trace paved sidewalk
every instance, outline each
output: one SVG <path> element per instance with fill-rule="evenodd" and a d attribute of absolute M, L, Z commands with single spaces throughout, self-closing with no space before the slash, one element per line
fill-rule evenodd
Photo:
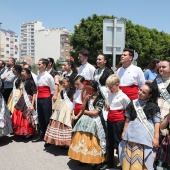
<path fill-rule="evenodd" d="M 48 170 L 46 169 L 53 170 L 92 170 L 92 167 L 89 165 L 81 166 L 80 167 L 78 162 L 70 159 L 69 158 L 67 154 L 67 150 L 61 149 L 58 147 L 53 145 L 49 147 L 46 149 L 44 149 L 44 142 L 32 143 L 32 138 L 30 139 L 24 139 L 20 136 L 6 136 L 2 138 L 0 138 L 0 170 Z"/>

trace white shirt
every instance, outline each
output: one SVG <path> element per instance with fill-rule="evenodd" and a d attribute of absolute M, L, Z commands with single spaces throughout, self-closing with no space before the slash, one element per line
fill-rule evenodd
<path fill-rule="evenodd" d="M 95 69 L 96 68 L 87 62 L 86 64 L 82 65 L 78 68 L 78 75 L 80 75 L 84 77 L 86 81 L 87 80 L 94 80 L 94 76 L 93 78 L 95 70 Z"/>
<path fill-rule="evenodd" d="M 13 82 L 16 76 L 13 74 L 12 68 L 7 68 L 1 76 L 1 78 L 4 83 L 4 89 L 13 88 Z M 4 77 L 6 77 L 7 76 L 6 80 Z"/>
<path fill-rule="evenodd" d="M 130 102 L 130 100 L 127 95 L 120 90 L 119 92 L 118 90 L 118 92 L 114 94 L 115 93 L 110 93 L 108 98 L 110 109 L 111 110 L 125 110 L 127 106 Z"/>
<path fill-rule="evenodd" d="M 75 103 L 83 104 L 82 103 L 81 94 L 82 90 L 76 90 L 75 94 L 74 95 L 73 106 L 73 110 L 75 107 Z"/>
<path fill-rule="evenodd" d="M 120 86 L 125 86 L 138 85 L 136 86 L 140 87 L 145 84 L 145 79 L 144 74 L 141 68 L 131 64 L 130 66 L 126 68 L 120 67 L 117 72 L 116 74 L 117 74 L 120 79 Z"/>
<path fill-rule="evenodd" d="M 37 87 L 40 86 L 49 86 L 50 88 L 51 94 L 54 94 L 55 92 L 55 85 L 53 77 L 46 71 L 42 73 L 39 73 L 38 77 L 37 75 Z"/>

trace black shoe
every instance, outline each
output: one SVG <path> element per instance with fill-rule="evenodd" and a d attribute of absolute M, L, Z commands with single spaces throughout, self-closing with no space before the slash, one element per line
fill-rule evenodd
<path fill-rule="evenodd" d="M 114 168 L 114 166 L 110 164 L 105 164 L 99 169 L 101 170 L 105 170 L 110 168 Z"/>
<path fill-rule="evenodd" d="M 46 143 L 45 141 L 44 147 L 48 147 L 52 145 L 50 143 Z"/>
<path fill-rule="evenodd" d="M 34 142 L 38 142 L 43 141 L 43 138 L 42 137 L 38 137 L 37 139 L 31 141 Z"/>
<path fill-rule="evenodd" d="M 92 169 L 97 170 L 95 169 L 99 169 L 97 167 L 99 166 L 96 164 L 91 164 Z"/>
<path fill-rule="evenodd" d="M 26 139 L 28 139 L 32 137 L 32 135 L 28 135 L 23 137 Z"/>
<path fill-rule="evenodd" d="M 79 166 L 83 166 L 87 164 L 86 163 L 80 162 L 79 161 Z"/>

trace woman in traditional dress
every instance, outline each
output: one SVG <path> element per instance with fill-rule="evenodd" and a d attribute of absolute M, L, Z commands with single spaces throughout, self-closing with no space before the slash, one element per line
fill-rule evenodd
<path fill-rule="evenodd" d="M 56 69 L 55 63 L 53 58 L 48 58 L 49 63 L 48 63 L 47 67 L 47 71 L 50 75 L 51 73 L 51 75 L 54 79 L 56 90 L 55 89 L 55 94 L 53 96 L 53 107 L 52 107 L 54 111 L 56 109 L 57 103 L 58 103 L 60 94 L 58 93 L 60 92 L 59 85 L 59 75 Z"/>
<path fill-rule="evenodd" d="M 159 73 L 155 79 L 151 84 L 151 86 L 153 90 L 152 101 L 156 102 L 160 108 L 161 114 L 161 118 L 164 119 L 164 118 L 168 113 L 169 115 L 170 103 L 170 61 L 166 60 L 164 60 L 160 62 L 160 64 Z M 166 134 L 167 133 L 163 134 L 166 135 Z"/>
<path fill-rule="evenodd" d="M 74 88 L 75 90 L 74 81 L 74 80 L 77 75 L 77 70 L 75 69 L 75 65 L 74 61 L 70 60 L 67 60 L 64 64 L 66 72 L 64 75 L 64 77 L 68 77 L 69 75 L 70 79 L 70 87 Z"/>
<path fill-rule="evenodd" d="M 12 124 L 11 120 L 10 113 L 7 107 L 4 99 L 1 93 L 1 91 L 0 92 L 0 137 L 5 136 L 13 132 L 12 128 Z M 1 90 L 2 84 L 1 78 L 0 80 L 0 90 Z"/>
<path fill-rule="evenodd" d="M 108 91 L 109 91 L 107 87 L 106 86 L 106 79 L 112 74 L 114 74 L 113 70 L 110 69 L 109 64 L 109 59 L 107 55 L 99 54 L 101 55 L 98 55 L 96 63 L 97 63 L 98 69 L 95 70 L 94 76 L 94 80 L 98 82 L 99 94 L 100 95 L 105 99 L 105 102 L 109 101 L 108 100 Z M 106 122 L 107 120 L 107 116 L 108 112 L 106 108 L 104 108 L 102 113 L 105 120 Z"/>
<path fill-rule="evenodd" d="M 80 118 L 76 124 L 73 129 L 73 135 L 70 147 L 69 148 L 68 154 L 71 159 L 74 159 L 80 161 L 81 163 L 98 164 L 102 163 L 105 159 L 104 156 L 106 152 L 106 146 L 105 133 L 101 119 L 102 119 L 101 115 L 101 111 L 103 107 L 104 102 L 103 98 L 100 97 L 102 96 L 97 96 L 97 82 L 95 81 L 91 81 L 87 83 L 86 88 L 91 88 L 91 94 L 92 95 L 87 94 L 85 98 L 82 107 L 82 111 L 83 115 Z"/>
<path fill-rule="evenodd" d="M 119 154 L 120 162 L 122 165 L 122 170 L 153 170 L 154 168 L 154 161 L 156 154 L 156 148 L 158 147 L 159 143 L 159 134 L 160 120 L 161 122 L 160 115 L 160 110 L 158 106 L 154 103 L 149 100 L 152 94 L 152 89 L 149 84 L 148 86 L 147 84 L 141 87 L 138 92 L 138 99 L 131 101 L 127 107 L 125 113 L 126 120 L 125 121 L 124 129 L 122 134 L 122 138 L 123 140 L 119 145 Z"/>
<path fill-rule="evenodd" d="M 44 147 L 48 147 L 51 144 L 63 146 L 69 146 L 71 141 L 71 134 L 72 130 L 71 121 L 72 103 L 72 101 L 73 95 L 75 91 L 70 86 L 69 87 L 70 83 L 69 77 L 65 77 L 64 79 L 63 77 L 62 83 L 63 89 L 60 94 L 61 96 L 61 97 L 56 109 L 52 115 L 50 119 L 50 121 L 45 134 L 44 141 L 46 142 L 44 146 Z"/>
<path fill-rule="evenodd" d="M 153 81 L 156 77 L 158 73 L 160 61 L 159 59 L 153 59 L 149 64 L 147 68 L 144 73 L 145 79 L 146 79 L 146 83 L 152 83 Z"/>
<path fill-rule="evenodd" d="M 167 133 L 165 137 L 163 139 L 161 144 L 157 155 L 158 161 L 158 167 L 163 167 L 167 169 L 168 170 L 170 169 L 170 112 L 164 119 L 161 123 L 160 128 L 160 129 L 165 130 L 163 129 L 167 129 Z"/>
<path fill-rule="evenodd" d="M 8 108 L 13 115 L 14 107 L 18 101 L 21 95 L 22 83 L 22 79 L 21 75 L 22 67 L 19 65 L 14 65 L 14 67 L 12 69 L 13 72 L 16 77 L 14 80 L 13 85 L 13 89 L 9 97 L 7 104 Z"/>
<path fill-rule="evenodd" d="M 157 102 L 159 107 L 160 107 L 162 121 L 169 113 L 170 107 L 170 61 L 166 60 L 164 60 L 160 62 L 159 75 L 157 75 L 157 76 L 151 85 L 153 89 L 153 93 L 152 100 L 155 102 Z M 166 138 L 166 137 L 169 133 L 170 132 L 166 129 L 162 130 L 161 128 L 161 133 L 160 142 L 161 146 L 165 140 L 161 140 L 165 138 L 167 142 L 165 145 L 168 145 L 166 144 L 170 143 L 170 138 Z M 162 157 L 163 147 L 161 147 L 158 149 L 158 153 L 156 161 L 157 161 L 158 165 L 159 166 L 163 166 L 165 165 L 160 162 L 164 162 L 164 158 Z M 164 149 L 166 148 L 165 146 Z"/>
<path fill-rule="evenodd" d="M 35 83 L 31 75 L 31 74 L 30 70 L 26 69 L 23 69 L 21 73 L 21 74 L 25 81 L 22 90 L 22 94 L 19 100 L 15 106 L 14 112 L 12 116 L 13 129 L 14 133 L 14 134 L 19 135 L 25 136 L 27 138 L 36 133 L 37 115 L 35 109 L 35 102 L 37 90 Z"/>

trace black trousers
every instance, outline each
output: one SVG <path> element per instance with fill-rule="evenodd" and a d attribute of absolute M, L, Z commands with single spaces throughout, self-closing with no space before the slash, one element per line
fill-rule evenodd
<path fill-rule="evenodd" d="M 9 89 L 3 89 L 3 90 L 2 94 L 4 99 L 7 104 L 8 100 L 8 99 L 12 90 L 12 88 L 7 88 Z"/>
<path fill-rule="evenodd" d="M 121 141 L 122 140 L 121 137 L 123 130 L 125 121 L 115 122 L 111 122 L 107 120 L 106 137 L 106 141 L 107 157 L 107 161 L 109 164 L 113 164 L 114 162 L 113 163 L 114 154 L 114 150 L 115 148 L 118 152 L 118 148 L 119 144 Z"/>
<path fill-rule="evenodd" d="M 43 138 L 44 138 L 45 133 L 48 125 L 49 123 L 50 118 L 52 114 L 52 99 L 51 97 L 49 98 L 38 98 L 37 100 L 37 104 L 38 118 L 40 130 L 40 137 Z"/>

